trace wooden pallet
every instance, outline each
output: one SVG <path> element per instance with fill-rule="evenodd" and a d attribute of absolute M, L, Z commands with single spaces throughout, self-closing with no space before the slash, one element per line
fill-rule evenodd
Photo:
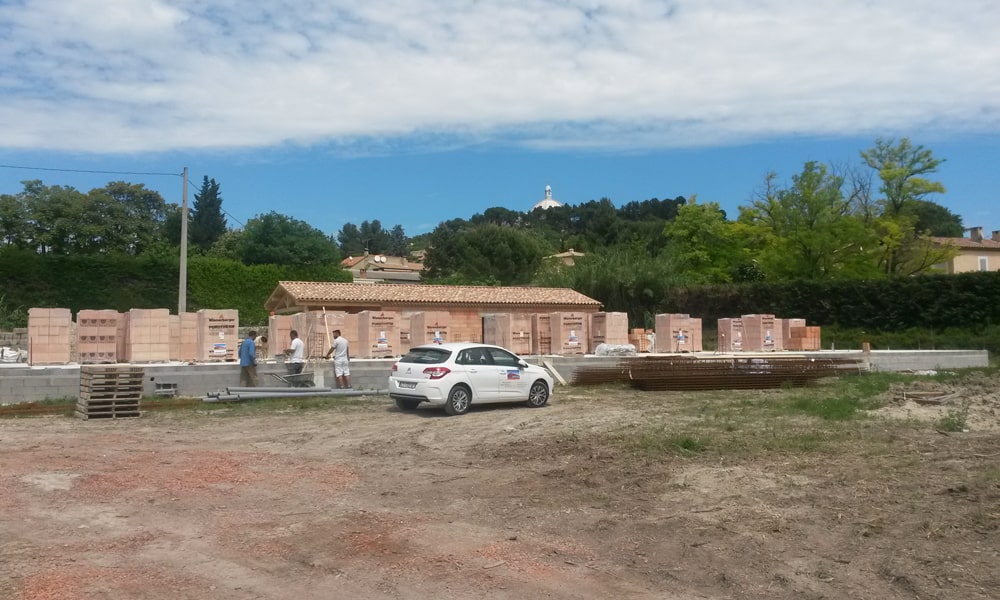
<path fill-rule="evenodd" d="M 139 401 L 142 395 L 142 391 L 129 390 L 123 391 L 103 391 L 89 392 L 81 391 L 79 397 L 80 401 L 87 401 L 91 402 L 100 401 Z"/>
<path fill-rule="evenodd" d="M 141 416 L 140 405 L 139 398 L 133 399 L 95 400 L 85 400 L 81 399 L 77 404 L 75 410 L 75 415 L 79 418 L 83 419 L 110 418 L 124 418 L 137 417 Z"/>

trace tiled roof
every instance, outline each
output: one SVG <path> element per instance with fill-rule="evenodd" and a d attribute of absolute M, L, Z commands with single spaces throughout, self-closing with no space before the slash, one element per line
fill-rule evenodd
<path fill-rule="evenodd" d="M 986 238 L 978 242 L 966 237 L 934 237 L 933 240 L 937 243 L 943 245 L 951 245 L 960 248 L 967 249 L 990 250 L 1000 250 L 1000 242 Z"/>
<path fill-rule="evenodd" d="M 517 305 L 577 305 L 583 307 L 599 307 L 601 303 L 571 289 L 565 288 L 470 286 L 415 285 L 397 284 L 357 284 L 353 283 L 281 281 L 272 298 L 282 290 L 294 299 L 296 304 L 343 303 L 388 303 L 443 304 Z"/>

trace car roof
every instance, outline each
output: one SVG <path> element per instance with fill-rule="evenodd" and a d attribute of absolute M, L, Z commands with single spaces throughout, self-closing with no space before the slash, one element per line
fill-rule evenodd
<path fill-rule="evenodd" d="M 440 344 L 430 343 L 411 347 L 410 350 L 430 348 L 439 348 L 451 351 L 458 351 L 469 348 L 490 347 L 504 349 L 504 348 L 495 345 L 469 342 L 448 342 Z"/>

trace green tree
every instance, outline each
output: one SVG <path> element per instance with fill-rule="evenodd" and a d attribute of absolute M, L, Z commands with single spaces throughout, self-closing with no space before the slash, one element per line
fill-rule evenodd
<path fill-rule="evenodd" d="M 396 224 L 390 232 L 390 238 L 387 253 L 392 256 L 409 257 L 409 242 L 402 225 Z"/>
<path fill-rule="evenodd" d="M 190 217 L 189 232 L 189 242 L 203 251 L 207 251 L 227 230 L 227 222 L 222 210 L 222 198 L 220 192 L 220 185 L 213 179 L 204 176 L 201 188 L 195 195 Z"/>
<path fill-rule="evenodd" d="M 833 277 L 866 277 L 875 274 L 875 261 L 871 256 L 875 241 L 860 218 L 852 213 L 850 201 L 842 194 L 843 178 L 829 173 L 825 165 L 815 162 L 807 162 L 801 173 L 793 177 L 791 186 L 785 190 L 775 187 L 775 173 L 768 174 L 764 191 L 750 206 L 740 207 L 740 222 L 750 226 L 762 241 L 758 258 L 763 273 L 782 279 L 819 279 Z M 745 273 L 738 279 L 746 279 L 750 273 Z"/>
<path fill-rule="evenodd" d="M 307 223 L 273 212 L 250 219 L 245 227 L 240 245 L 240 258 L 244 264 L 271 264 L 295 266 L 337 264 L 340 260 L 340 254 L 336 245 L 322 232 Z"/>
<path fill-rule="evenodd" d="M 666 255 L 675 272 L 687 283 L 715 283 L 731 281 L 740 266 L 749 262 L 752 258 L 745 246 L 747 234 L 739 224 L 727 221 L 725 213 L 715 201 L 699 205 L 693 196 L 690 203 L 680 208 L 677 217 L 666 225 L 663 232 L 668 241 Z"/>
<path fill-rule="evenodd" d="M 359 229 L 355 224 L 349 222 L 344 224 L 336 236 L 339 247 L 343 255 L 352 256 L 361 256 L 365 250 L 365 242 Z"/>
<path fill-rule="evenodd" d="M 879 190 L 884 196 L 878 201 L 883 210 L 873 226 L 879 235 L 880 265 L 886 275 L 909 275 L 933 270 L 934 266 L 954 253 L 949 249 L 937 247 L 928 234 L 916 228 L 922 208 L 915 204 L 919 201 L 924 201 L 929 194 L 946 192 L 941 182 L 932 181 L 924 176 L 936 172 L 943 159 L 935 159 L 932 152 L 919 145 L 914 146 L 908 138 L 902 138 L 897 145 L 894 141 L 877 138 L 874 148 L 861 152 L 861 156 L 867 165 L 876 171 L 881 182 Z"/>
<path fill-rule="evenodd" d="M 529 283 L 541 265 L 542 258 L 550 250 L 530 231 L 491 224 L 471 225 L 460 219 L 440 224 L 432 234 L 424 263 L 428 270 L 428 279 L 439 281 L 458 276 L 463 281 L 495 280 L 503 285 L 517 285 Z"/>
<path fill-rule="evenodd" d="M 345 223 L 336 236 L 337 242 L 341 251 L 344 255 L 359 256 L 365 253 L 374 254 L 391 254 L 390 249 L 392 243 L 391 234 L 383 228 L 379 220 L 369 221 L 365 220 L 359 227 L 351 223 Z"/>
<path fill-rule="evenodd" d="M 145 188 L 144 184 L 136 184 L 120 181 L 108 183 L 104 188 L 90 190 L 84 212 L 87 229 L 81 232 L 81 248 L 87 241 L 94 252 L 121 252 L 137 255 L 165 238 L 164 226 L 168 212 L 167 204 L 158 192 Z"/>
<path fill-rule="evenodd" d="M 954 214 L 947 208 L 932 201 L 918 199 L 910 202 L 901 210 L 901 214 L 915 218 L 915 228 L 918 232 L 925 233 L 931 236 L 946 237 L 962 237 L 965 230 L 961 216 Z"/>
<path fill-rule="evenodd" d="M 28 213 L 26 208 L 19 196 L 5 194 L 0 196 L 0 246 L 7 246 L 21 248 L 27 248 L 30 244 L 30 237 L 28 225 Z"/>
<path fill-rule="evenodd" d="M 83 229 L 86 200 L 86 196 L 72 187 L 46 186 L 38 180 L 24 182 L 24 189 L 20 195 L 26 209 L 29 243 L 33 249 L 42 254 L 68 254 L 80 249 L 80 233 Z"/>
<path fill-rule="evenodd" d="M 945 193 L 945 188 L 941 183 L 925 178 L 924 175 L 935 173 L 938 166 L 945 160 L 935 158 L 932 152 L 920 145 L 914 146 L 908 138 L 902 138 L 897 145 L 893 140 L 878 138 L 873 148 L 861 152 L 861 156 L 867 165 L 876 171 L 881 181 L 880 193 L 884 194 L 884 214 L 897 215 L 912 201 L 925 199 L 927 195 L 934 193 Z"/>

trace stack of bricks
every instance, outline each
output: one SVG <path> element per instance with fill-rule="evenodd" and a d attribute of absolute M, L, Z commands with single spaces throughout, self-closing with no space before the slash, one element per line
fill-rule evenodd
<path fill-rule="evenodd" d="M 496 313 L 483 315 L 483 339 L 484 343 L 496 345 L 506 348 L 519 355 L 527 355 L 532 353 L 532 320 L 529 314 Z"/>
<path fill-rule="evenodd" d="M 238 311 L 234 309 L 202 309 L 197 312 L 197 353 L 196 360 L 200 362 L 230 362 L 238 360 L 238 349 L 240 344 Z"/>
<path fill-rule="evenodd" d="M 688 314 L 657 314 L 655 318 L 656 343 L 658 351 L 671 352 L 699 352 L 703 350 L 702 320 L 698 318 L 693 318 Z"/>
<path fill-rule="evenodd" d="M 71 333 L 72 317 L 70 309 L 54 308 L 30 308 L 28 312 L 28 362 L 32 365 L 63 365 L 71 362 L 72 351 L 71 346 Z"/>
<path fill-rule="evenodd" d="M 589 330 L 589 314 L 580 312 L 574 312 L 564 313 L 560 312 L 550 314 L 551 346 L 551 352 L 558 355 L 568 356 L 585 354 L 588 350 Z"/>
<path fill-rule="evenodd" d="M 135 367 L 89 366 L 82 366 L 80 372 L 80 393 L 75 412 L 76 416 L 83 419 L 133 417 L 140 416 L 140 404 L 143 388 L 143 369 Z"/>
<path fill-rule="evenodd" d="M 542 313 L 533 313 L 531 318 L 532 346 L 535 354 L 544 355 L 551 354 L 553 350 L 552 345 L 551 315 Z"/>
<path fill-rule="evenodd" d="M 77 328 L 77 355 L 79 364 L 105 364 L 118 362 L 118 330 L 119 322 L 123 317 L 120 313 L 114 310 L 80 310 L 77 314 L 76 320 Z"/>
<path fill-rule="evenodd" d="M 456 342 L 468 342 L 479 343 L 483 341 L 483 320 L 479 310 L 475 309 L 454 309 L 449 311 L 449 333 L 451 341 Z"/>
<path fill-rule="evenodd" d="M 648 332 L 643 328 L 632 328 L 628 336 L 629 343 L 635 346 L 637 352 L 646 353 L 654 351 L 649 342 L 648 333 L 652 333 L 652 331 Z"/>
<path fill-rule="evenodd" d="M 594 352 L 599 344 L 624 345 L 629 343 L 628 324 L 628 314 L 623 312 L 596 312 L 590 314 L 590 344 L 589 351 Z"/>
<path fill-rule="evenodd" d="M 127 362 L 145 363 L 156 362 L 166 362 L 170 360 L 170 315 L 168 309 L 132 309 L 125 314 L 123 319 L 125 324 L 124 351 L 123 359 Z"/>
<path fill-rule="evenodd" d="M 198 317 L 197 313 L 186 312 L 179 315 L 170 315 L 170 333 L 171 337 L 170 346 L 170 359 L 174 361 L 187 362 L 193 362 L 197 360 L 198 352 Z"/>
<path fill-rule="evenodd" d="M 293 328 L 293 315 L 270 315 L 268 325 L 268 340 L 269 352 L 271 356 L 275 356 L 279 354 L 283 354 L 290 346 L 290 332 Z"/>
<path fill-rule="evenodd" d="M 750 315 L 742 315 L 741 319 L 743 327 L 743 349 L 747 351 L 760 351 L 767 352 L 783 350 L 783 335 L 781 319 L 776 319 L 773 314 L 752 314 Z"/>
<path fill-rule="evenodd" d="M 180 346 L 178 354 L 178 360 L 186 362 L 193 362 L 197 360 L 198 356 L 198 343 L 199 317 L 197 313 L 187 312 L 179 314 L 180 332 Z"/>
<path fill-rule="evenodd" d="M 820 350 L 821 346 L 820 332 L 821 328 L 817 326 L 806 326 L 806 319 L 785 319 L 783 323 L 783 346 L 785 350 L 800 351 L 816 351 Z"/>
<path fill-rule="evenodd" d="M 363 311 L 357 315 L 359 339 L 356 352 L 352 351 L 352 355 L 361 358 L 388 358 L 398 355 L 400 343 L 400 332 L 402 317 L 399 312 L 385 311 Z"/>
<path fill-rule="evenodd" d="M 730 352 L 738 352 L 744 350 L 744 335 L 742 318 L 722 318 L 717 320 L 717 329 L 718 335 L 717 348 L 719 352 L 729 353 Z"/>
<path fill-rule="evenodd" d="M 412 314 L 410 318 L 409 341 L 411 346 L 426 344 L 439 344 L 452 341 L 449 334 L 450 324 L 450 313 L 446 311 L 427 311 Z"/>

